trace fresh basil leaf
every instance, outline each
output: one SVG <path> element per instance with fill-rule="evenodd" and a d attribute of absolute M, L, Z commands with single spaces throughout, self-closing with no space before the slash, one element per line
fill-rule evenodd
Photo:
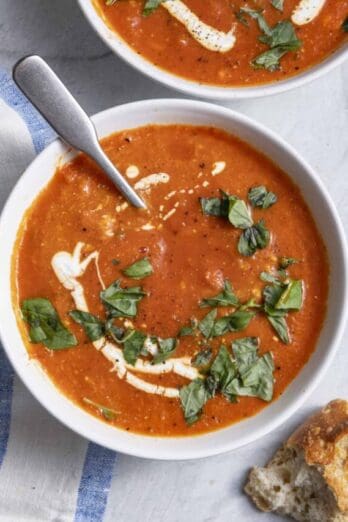
<path fill-rule="evenodd" d="M 257 358 L 257 353 L 259 345 L 259 339 L 256 337 L 246 337 L 244 338 L 237 339 L 232 342 L 233 353 L 238 367 L 239 372 L 242 373 L 248 369 L 252 365 L 256 362 Z"/>
<path fill-rule="evenodd" d="M 266 247 L 269 243 L 270 237 L 270 232 L 266 229 L 263 219 L 256 224 L 244 230 L 239 240 L 238 247 L 239 253 L 245 256 L 251 256 L 255 253 L 257 249 L 262 249 Z"/>
<path fill-rule="evenodd" d="M 174 338 L 170 338 L 164 339 L 158 338 L 157 341 L 158 347 L 159 349 L 158 354 L 154 357 L 153 362 L 154 364 L 158 364 L 165 361 L 167 359 L 175 352 L 177 345 L 177 340 Z"/>
<path fill-rule="evenodd" d="M 260 36 L 259 40 L 269 46 L 271 49 L 280 47 L 287 50 L 296 50 L 301 46 L 301 42 L 298 38 L 296 34 L 295 29 L 291 22 L 287 20 L 278 22 L 273 28 L 272 26 L 270 33 L 266 33 Z"/>
<path fill-rule="evenodd" d="M 263 292 L 263 296 L 264 302 L 267 308 L 271 310 L 275 308 L 275 306 L 283 292 L 284 288 L 284 287 L 277 284 L 278 285 L 268 285 L 264 287 Z"/>
<path fill-rule="evenodd" d="M 303 284 L 301 280 L 291 280 L 286 286 L 278 300 L 275 305 L 276 310 L 285 310 L 287 311 L 291 310 L 295 310 L 299 311 L 301 309 L 303 297 Z"/>
<path fill-rule="evenodd" d="M 130 330 L 132 331 L 127 332 L 124 340 L 123 341 L 124 346 L 123 351 L 124 357 L 126 362 L 134 366 L 143 349 L 145 341 L 147 337 L 144 333 L 134 330 Z"/>
<path fill-rule="evenodd" d="M 248 15 L 252 18 L 256 20 L 261 31 L 265 33 L 270 35 L 271 34 L 271 30 L 266 21 L 262 13 L 262 10 L 257 10 L 246 7 L 241 7 L 240 12 Z"/>
<path fill-rule="evenodd" d="M 236 365 L 232 359 L 225 345 L 221 345 L 220 349 L 211 366 L 209 373 L 210 377 L 212 377 L 216 383 L 217 387 L 225 397 L 229 399 L 231 402 L 235 402 L 236 398 L 235 394 L 231 392 L 231 385 L 237 373 Z"/>
<path fill-rule="evenodd" d="M 184 326 L 179 330 L 178 335 L 179 337 L 190 336 L 195 334 L 198 325 L 198 321 L 195 319 L 191 319 L 191 323 L 190 326 Z"/>
<path fill-rule="evenodd" d="M 198 328 L 202 334 L 202 335 L 208 339 L 212 336 L 213 331 L 214 327 L 214 323 L 217 315 L 217 310 L 215 309 L 211 311 L 198 323 Z"/>
<path fill-rule="evenodd" d="M 217 197 L 205 198 L 201 198 L 199 199 L 203 214 L 218 217 L 227 217 L 229 209 L 229 199 L 228 195 L 221 191 L 222 195 L 221 199 Z"/>
<path fill-rule="evenodd" d="M 106 320 L 105 325 L 105 334 L 113 339 L 116 343 L 121 342 L 124 337 L 125 337 L 125 333 L 124 329 L 120 327 L 115 325 L 113 322 L 113 318 L 111 317 Z"/>
<path fill-rule="evenodd" d="M 348 32 L 348 15 L 347 17 L 343 23 L 342 24 L 342 28 L 344 32 Z"/>
<path fill-rule="evenodd" d="M 92 341 L 96 341 L 103 337 L 105 332 L 104 327 L 104 323 L 97 317 L 91 313 L 78 310 L 69 311 L 69 315 L 74 321 L 82 326 L 84 331 L 88 338 Z"/>
<path fill-rule="evenodd" d="M 261 69 L 263 68 L 272 72 L 280 69 L 280 60 L 288 51 L 288 49 L 281 47 L 275 47 L 277 48 L 270 49 L 262 53 L 252 60 L 251 65 L 256 69 Z"/>
<path fill-rule="evenodd" d="M 290 343 L 290 337 L 286 320 L 284 316 L 276 316 L 267 314 L 267 318 L 270 323 L 283 343 L 288 344 Z"/>
<path fill-rule="evenodd" d="M 283 270 L 287 269 L 290 266 L 299 262 L 300 261 L 294 258 L 282 256 L 280 259 L 279 264 L 279 268 Z"/>
<path fill-rule="evenodd" d="M 202 368 L 207 367 L 210 363 L 213 355 L 211 347 L 206 347 L 195 355 L 192 359 L 192 365 L 197 368 Z"/>
<path fill-rule="evenodd" d="M 249 324 L 251 320 L 255 315 L 255 312 L 248 311 L 244 310 L 237 310 L 237 311 L 227 316 L 223 316 L 215 321 L 211 335 L 213 337 L 221 336 L 229 332 L 233 332 L 242 330 L 246 328 Z"/>
<path fill-rule="evenodd" d="M 137 279 L 141 279 L 146 277 L 152 274 L 153 272 L 153 268 L 149 259 L 145 257 L 145 258 L 142 259 L 137 261 L 125 269 L 123 270 L 124 276 L 125 275 L 130 278 Z"/>
<path fill-rule="evenodd" d="M 137 313 L 137 303 L 147 294 L 143 292 L 141 287 L 126 288 L 122 288 L 119 279 L 99 294 L 103 303 L 107 305 L 111 316 L 116 317 L 135 317 Z"/>
<path fill-rule="evenodd" d="M 244 201 L 234 196 L 229 196 L 229 203 L 228 218 L 230 222 L 234 227 L 242 229 L 246 229 L 254 224 L 248 208 Z"/>
<path fill-rule="evenodd" d="M 188 424 L 192 424 L 198 420 L 202 412 L 203 407 L 209 398 L 209 394 L 206 388 L 205 383 L 202 379 L 194 379 L 191 383 L 187 385 L 182 387 L 179 392 L 180 399 L 182 408 L 184 413 L 185 420 Z"/>
<path fill-rule="evenodd" d="M 119 413 L 107 407 L 101 405 L 85 397 L 82 400 L 87 404 L 96 408 L 105 419 L 109 421 L 112 421 Z"/>
<path fill-rule="evenodd" d="M 272 192 L 267 190 L 266 186 L 260 185 L 262 186 L 257 186 L 250 189 L 248 193 L 248 198 L 254 208 L 258 207 L 264 209 L 268 208 L 277 202 L 277 196 Z"/>
<path fill-rule="evenodd" d="M 284 0 L 271 0 L 271 5 L 276 9 L 282 12 L 284 7 Z"/>
<path fill-rule="evenodd" d="M 148 16 L 154 12 L 160 5 L 164 0 L 146 0 L 145 3 L 143 10 L 143 14 L 144 16 Z"/>
<path fill-rule="evenodd" d="M 274 362 L 271 353 L 266 353 L 255 361 L 244 371 L 240 373 L 240 377 L 233 380 L 231 384 L 231 390 L 238 395 L 241 396 L 257 397 L 268 402 L 273 399 L 274 383 L 274 379 L 273 375 L 274 367 Z"/>
<path fill-rule="evenodd" d="M 215 296 L 208 298 L 204 298 L 200 303 L 200 307 L 204 308 L 205 307 L 216 307 L 237 306 L 239 303 L 239 299 L 235 294 L 232 287 L 231 283 L 226 279 L 223 285 L 223 291 Z"/>
<path fill-rule="evenodd" d="M 41 343 L 51 350 L 58 350 L 72 347 L 77 345 L 77 339 L 62 323 L 56 310 L 48 299 L 42 298 L 25 299 L 22 303 L 21 309 L 23 318 L 30 326 L 29 335 L 31 342 L 36 343 Z"/>

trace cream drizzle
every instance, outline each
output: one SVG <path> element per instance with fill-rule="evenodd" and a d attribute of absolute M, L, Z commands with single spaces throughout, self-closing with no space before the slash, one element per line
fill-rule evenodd
<path fill-rule="evenodd" d="M 103 354 L 113 365 L 112 371 L 115 371 L 120 379 L 124 379 L 132 386 L 147 393 L 161 395 L 172 398 L 179 396 L 179 390 L 175 388 L 166 387 L 146 382 L 133 374 L 132 371 L 156 375 L 164 374 L 172 372 L 192 380 L 199 376 L 199 372 L 192 366 L 190 357 L 172 358 L 167 360 L 160 364 L 156 365 L 151 364 L 151 362 L 138 359 L 135 366 L 130 365 L 125 361 L 122 350 L 115 344 L 107 341 L 104 337 L 92 343 L 96 349 L 102 352 Z M 88 312 L 88 307 L 84 292 L 83 285 L 76 279 L 83 275 L 91 261 L 95 261 L 98 278 L 102 287 L 106 288 L 101 277 L 98 264 L 99 252 L 95 251 L 81 261 L 81 255 L 84 243 L 78 242 L 72 254 L 64 251 L 57 252 L 53 257 L 51 261 L 52 268 L 63 287 L 69 290 L 77 308 L 82 311 Z M 145 346 L 152 355 L 156 355 L 157 347 L 149 337 L 146 341 Z"/>
<path fill-rule="evenodd" d="M 309 23 L 313 20 L 318 16 L 326 1 L 327 0 L 301 0 L 297 6 L 294 10 L 292 14 L 291 19 L 293 23 L 299 26 L 304 25 Z"/>
<path fill-rule="evenodd" d="M 199 44 L 211 51 L 224 53 L 230 50 L 234 47 L 236 40 L 234 33 L 235 31 L 235 25 L 233 25 L 230 31 L 226 33 L 216 29 L 204 23 L 180 0 L 166 0 L 161 5 L 174 17 L 185 26 L 188 31 Z"/>

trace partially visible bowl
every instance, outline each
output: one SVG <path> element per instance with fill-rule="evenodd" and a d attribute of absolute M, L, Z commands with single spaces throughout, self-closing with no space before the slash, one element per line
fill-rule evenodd
<path fill-rule="evenodd" d="M 112 51 L 129 64 L 147 76 L 173 89 L 193 96 L 216 100 L 236 100 L 253 98 L 277 94 L 298 87 L 314 80 L 327 73 L 337 66 L 343 63 L 348 57 L 348 45 L 344 45 L 321 62 L 302 73 L 284 80 L 268 84 L 264 84 L 248 87 L 227 87 L 201 84 L 191 80 L 183 78 L 158 67 L 138 54 L 115 32 L 110 29 L 95 9 L 94 0 L 77 0 L 87 19 L 95 31 Z"/>
<path fill-rule="evenodd" d="M 53 143 L 37 157 L 19 180 L 8 200 L 0 219 L 0 286 L 2 290 L 0 304 L 0 335 L 7 354 L 16 371 L 28 388 L 47 410 L 63 423 L 79 434 L 111 449 L 138 456 L 159 459 L 182 459 L 199 458 L 217 454 L 240 447 L 265 435 L 276 428 L 298 409 L 319 382 L 334 356 L 343 332 L 344 322 L 347 311 L 347 252 L 343 230 L 335 208 L 320 180 L 306 162 L 288 145 L 272 132 L 246 117 L 230 110 L 202 102 L 173 99 L 136 102 L 107 110 L 93 117 L 99 136 L 103 137 L 120 130 L 155 123 L 175 123 L 216 126 L 238 136 L 268 156 L 286 172 L 300 188 L 317 224 L 327 248 L 331 269 L 327 316 L 316 350 L 307 364 L 281 397 L 255 416 L 221 430 L 198 436 L 174 438 L 149 437 L 124 431 L 106 424 L 93 417 L 74 404 L 57 389 L 34 361 L 30 360 L 17 325 L 11 294 L 11 258 L 18 228 L 26 210 L 54 174 L 57 164 L 72 159 L 67 147 L 58 140 Z"/>

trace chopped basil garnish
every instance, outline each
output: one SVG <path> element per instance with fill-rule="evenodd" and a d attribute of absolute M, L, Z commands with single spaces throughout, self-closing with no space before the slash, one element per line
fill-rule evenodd
<path fill-rule="evenodd" d="M 235 394 L 231 390 L 231 386 L 233 381 L 237 374 L 237 368 L 236 364 L 232 359 L 226 347 L 227 346 L 222 345 L 211 367 L 209 372 L 209 376 L 215 381 L 216 385 L 216 390 L 218 390 L 231 402 L 235 402 L 236 398 Z"/>
<path fill-rule="evenodd" d="M 289 257 L 282 256 L 279 261 L 279 268 L 284 270 L 285 269 L 294 264 L 299 263 L 299 262 L 297 259 Z"/>
<path fill-rule="evenodd" d="M 31 343 L 41 343 L 51 350 L 58 350 L 72 347 L 77 345 L 77 339 L 62 323 L 57 312 L 49 300 L 44 298 L 35 298 L 23 300 L 21 308 L 23 319 L 30 325 L 29 334 Z"/>
<path fill-rule="evenodd" d="M 294 27 L 290 21 L 286 20 L 279 21 L 272 27 L 269 26 L 260 10 L 256 10 L 245 7 L 240 9 L 240 12 L 248 15 L 252 18 L 256 20 L 260 29 L 263 34 L 258 38 L 261 42 L 267 45 L 270 49 L 257 56 L 251 63 L 254 68 L 264 68 L 272 72 L 280 68 L 280 58 L 290 51 L 294 51 L 300 48 L 302 44 L 296 34 Z M 277 5 L 281 3 L 276 0 Z"/>
<path fill-rule="evenodd" d="M 260 279 L 264 282 L 276 284 L 281 284 L 280 280 L 279 279 L 276 275 L 271 274 L 267 272 L 261 272 L 260 277 Z"/>
<path fill-rule="evenodd" d="M 238 395 L 256 397 L 269 402 L 273 397 L 274 379 L 273 375 L 274 369 L 273 355 L 269 352 L 261 356 L 258 355 L 259 339 L 252 336 L 235 340 L 232 344 L 234 359 L 225 345 L 222 344 L 204 379 L 199 378 L 193 381 L 188 385 L 181 388 L 180 393 L 180 399 L 186 421 L 189 425 L 198 420 L 207 401 L 215 396 L 218 391 L 231 402 L 235 402 Z"/>
<path fill-rule="evenodd" d="M 204 337 L 208 339 L 212 336 L 214 327 L 214 323 L 217 315 L 217 311 L 218 310 L 214 309 L 205 316 L 198 324 L 198 328 Z"/>
<path fill-rule="evenodd" d="M 195 334 L 198 325 L 198 321 L 195 319 L 191 319 L 191 325 L 189 326 L 183 326 L 179 331 L 178 336 L 181 337 L 193 335 Z"/>
<path fill-rule="evenodd" d="M 239 299 L 235 294 L 232 287 L 231 283 L 226 279 L 223 285 L 223 291 L 216 295 L 210 298 L 204 298 L 200 303 L 200 307 L 218 307 L 235 306 L 239 305 Z"/>
<path fill-rule="evenodd" d="M 234 12 L 237 20 L 242 24 L 247 27 L 249 26 L 248 20 L 241 10 Z"/>
<path fill-rule="evenodd" d="M 192 424 L 198 420 L 201 414 L 203 406 L 209 398 L 209 394 L 206 388 L 205 383 L 202 379 L 194 379 L 191 383 L 187 385 L 182 387 L 179 392 L 180 396 L 181 405 L 184 413 L 185 420 L 189 425 Z"/>
<path fill-rule="evenodd" d="M 272 191 L 268 191 L 266 187 L 261 185 L 262 186 L 257 186 L 250 189 L 248 193 L 248 198 L 252 206 L 256 208 L 257 207 L 264 209 L 266 209 L 273 205 L 277 202 L 277 197 Z"/>
<path fill-rule="evenodd" d="M 112 317 L 135 317 L 137 313 L 137 303 L 147 294 L 143 292 L 141 287 L 126 288 L 122 288 L 119 279 L 100 293 L 101 300 L 108 306 L 109 312 Z"/>
<path fill-rule="evenodd" d="M 210 347 L 206 347 L 196 354 L 192 359 L 192 365 L 197 368 L 202 368 L 207 367 L 210 363 L 213 355 L 212 350 Z"/>
<path fill-rule="evenodd" d="M 218 318 L 215 322 L 210 336 L 215 337 L 227 334 L 225 333 L 240 331 L 246 328 L 249 324 L 251 320 L 255 315 L 255 312 L 248 311 L 244 310 L 237 310 L 237 311 L 229 315 Z"/>
<path fill-rule="evenodd" d="M 104 323 L 97 317 L 90 313 L 78 310 L 74 310 L 69 312 L 70 317 L 76 322 L 82 326 L 84 331 L 88 338 L 92 341 L 96 341 L 104 336 L 105 331 L 104 327 Z"/>
<path fill-rule="evenodd" d="M 263 220 L 260 220 L 259 222 L 252 226 L 244 230 L 239 240 L 238 245 L 238 249 L 239 253 L 245 256 L 251 256 L 255 253 L 257 249 L 262 249 L 266 247 L 269 243 L 270 238 L 270 234 L 265 225 Z"/>
<path fill-rule="evenodd" d="M 106 420 L 111 421 L 119 414 L 115 411 L 111 409 L 101 405 L 85 397 L 84 396 L 83 400 L 85 403 L 96 408 L 100 413 Z"/>
<path fill-rule="evenodd" d="M 136 330 L 131 330 L 126 333 L 125 337 L 122 341 L 123 345 L 124 345 L 123 352 L 125 360 L 130 364 L 134 366 L 143 349 L 145 341 L 147 337 L 144 333 Z"/>
<path fill-rule="evenodd" d="M 271 5 L 276 9 L 282 12 L 284 7 L 284 0 L 271 0 Z"/>
<path fill-rule="evenodd" d="M 284 343 L 288 344 L 290 341 L 289 333 L 285 317 L 288 312 L 301 310 L 303 298 L 303 282 L 299 280 L 291 280 L 286 283 L 277 282 L 276 284 L 266 286 L 263 291 L 264 305 L 264 310 L 270 323 L 276 331 L 279 337 Z"/>
<path fill-rule="evenodd" d="M 125 275 L 130 278 L 137 279 L 141 279 L 146 277 L 152 274 L 153 272 L 153 268 L 149 259 L 145 257 L 145 258 L 142 259 L 137 261 L 125 269 L 123 270 L 124 276 Z"/>
<path fill-rule="evenodd" d="M 201 198 L 200 203 L 204 214 L 219 217 L 227 217 L 230 223 L 235 227 L 243 230 L 238 243 L 238 250 L 242 255 L 249 256 L 253 255 L 257 249 L 265 248 L 269 242 L 270 235 L 263 220 L 259 221 L 258 223 L 254 224 L 248 208 L 244 201 L 237 197 L 229 195 L 222 191 L 219 191 L 223 194 L 221 198 Z M 271 205 L 275 195 L 270 193 L 265 208 Z"/>
<path fill-rule="evenodd" d="M 154 357 L 153 362 L 154 364 L 158 364 L 165 361 L 167 359 L 175 352 L 177 345 L 177 341 L 175 338 L 171 338 L 163 339 L 158 338 L 157 340 L 158 348 L 158 354 Z"/>
<path fill-rule="evenodd" d="M 244 201 L 234 196 L 229 196 L 229 203 L 228 218 L 230 222 L 234 227 L 242 229 L 246 229 L 252 226 L 253 221 L 248 208 Z"/>
<path fill-rule="evenodd" d="M 145 3 L 143 10 L 143 14 L 144 16 L 148 16 L 154 12 L 160 5 L 164 0 L 146 0 Z"/>

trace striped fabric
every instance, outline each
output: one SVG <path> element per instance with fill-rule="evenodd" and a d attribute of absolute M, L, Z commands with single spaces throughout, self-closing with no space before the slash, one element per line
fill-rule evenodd
<path fill-rule="evenodd" d="M 5 522 L 99 522 L 103 520 L 115 464 L 116 454 L 93 443 L 89 443 L 62 426 L 45 411 L 32 397 L 15 376 L 12 367 L 0 345 L 0 521 Z M 24 169 L 36 155 L 45 148 L 55 137 L 54 133 L 20 93 L 6 73 L 0 71 L 0 170 L 1 174 L 0 203 L 1 208 L 9 192 Z"/>

